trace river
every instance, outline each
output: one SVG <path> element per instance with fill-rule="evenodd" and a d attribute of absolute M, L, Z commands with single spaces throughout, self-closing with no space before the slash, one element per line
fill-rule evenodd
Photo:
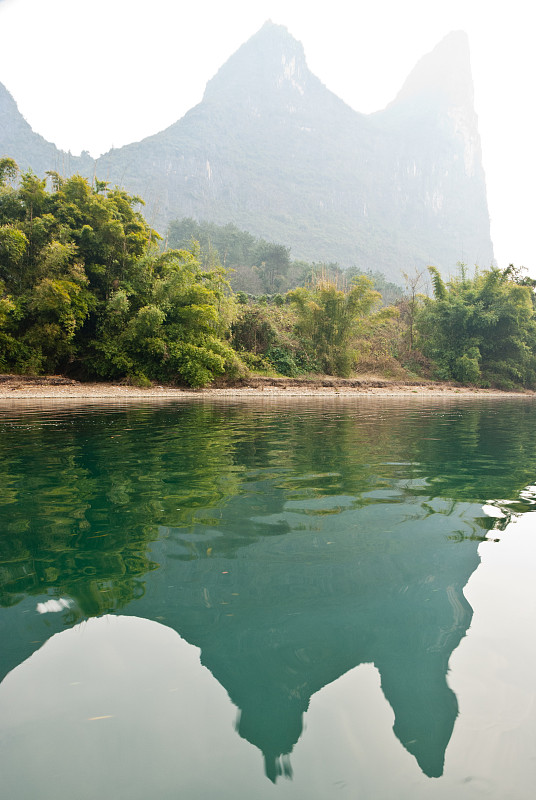
<path fill-rule="evenodd" d="M 433 798 L 529 800 L 535 783 L 536 541 L 532 513 L 536 506 L 536 408 L 531 400 L 432 400 L 365 397 L 327 400 L 200 402 L 92 406 L 5 407 L 0 412 L 0 764 L 4 795 L 12 800 L 224 798 L 359 798 L 363 800 Z"/>

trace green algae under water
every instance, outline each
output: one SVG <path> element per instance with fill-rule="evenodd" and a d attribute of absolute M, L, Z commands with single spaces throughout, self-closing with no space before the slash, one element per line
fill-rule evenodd
<path fill-rule="evenodd" d="M 529 400 L 430 403 L 365 399 L 349 401 L 246 404 L 189 404 L 0 410 L 0 766 L 5 794 L 12 800 L 86 798 L 331 798 L 529 798 L 534 785 L 534 703 L 535 539 L 532 522 L 536 473 L 536 407 Z"/>

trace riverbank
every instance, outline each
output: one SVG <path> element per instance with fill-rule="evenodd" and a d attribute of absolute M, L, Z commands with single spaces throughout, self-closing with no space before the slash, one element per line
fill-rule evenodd
<path fill-rule="evenodd" d="M 0 375 L 0 400 L 82 400 L 87 401 L 112 400 L 117 401 L 163 399 L 250 397 L 267 398 L 271 396 L 292 397 L 347 397 L 368 395 L 399 397 L 415 395 L 423 397 L 512 398 L 518 397 L 536 398 L 535 391 L 522 391 L 514 392 L 458 386 L 448 383 L 392 380 L 378 376 L 363 376 L 353 379 L 346 379 L 326 377 L 316 379 L 270 378 L 254 376 L 232 386 L 213 386 L 202 389 L 191 389 L 156 385 L 145 388 L 116 383 L 83 383 L 59 376 L 39 376 L 35 377 L 8 375 Z"/>

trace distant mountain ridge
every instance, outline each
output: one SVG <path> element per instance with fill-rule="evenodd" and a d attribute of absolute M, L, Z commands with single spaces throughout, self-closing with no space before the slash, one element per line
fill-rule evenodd
<path fill-rule="evenodd" d="M 313 261 L 336 260 L 342 265 L 380 271 L 392 278 L 400 278 L 401 272 L 434 264 L 447 273 L 460 261 L 488 266 L 493 258 L 485 183 L 473 94 L 467 37 L 461 32 L 452 33 L 418 63 L 393 102 L 385 110 L 367 116 L 356 112 L 325 87 L 308 69 L 302 46 L 283 27 L 268 22 L 227 61 L 207 85 L 202 102 L 164 131 L 106 154 L 95 162 L 85 154 L 80 159 L 67 155 L 30 130 L 7 91 L 0 85 L 0 150 L 41 175 L 48 168 L 64 173 L 77 172 L 119 184 L 145 199 L 147 219 L 163 233 L 171 219 L 187 217 L 223 224 L 230 222 L 255 235 L 292 246 L 292 256 Z"/>

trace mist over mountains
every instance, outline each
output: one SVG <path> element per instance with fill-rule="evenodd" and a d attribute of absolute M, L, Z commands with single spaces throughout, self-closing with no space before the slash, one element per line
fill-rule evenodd
<path fill-rule="evenodd" d="M 87 153 L 73 158 L 32 131 L 6 89 L 0 84 L 0 154 L 12 156 L 23 170 L 30 167 L 39 175 L 50 169 L 66 175 L 76 172 L 120 185 L 145 199 L 147 220 L 164 235 L 170 220 L 187 217 L 223 224 L 231 222 L 257 236 L 291 246 L 293 257 L 381 271 L 395 280 L 404 272 L 434 264 L 446 273 L 454 270 L 457 261 L 488 267 L 493 259 L 485 181 L 474 102 L 467 37 L 461 32 L 451 33 L 417 64 L 393 102 L 383 111 L 368 115 L 357 113 L 331 92 L 308 70 L 302 46 L 284 27 L 268 22 L 223 65 L 207 86 L 202 102 L 165 130 L 136 143 L 114 149 L 94 161 Z M 367 75 L 356 75 L 356 80 L 367 81 Z"/>

